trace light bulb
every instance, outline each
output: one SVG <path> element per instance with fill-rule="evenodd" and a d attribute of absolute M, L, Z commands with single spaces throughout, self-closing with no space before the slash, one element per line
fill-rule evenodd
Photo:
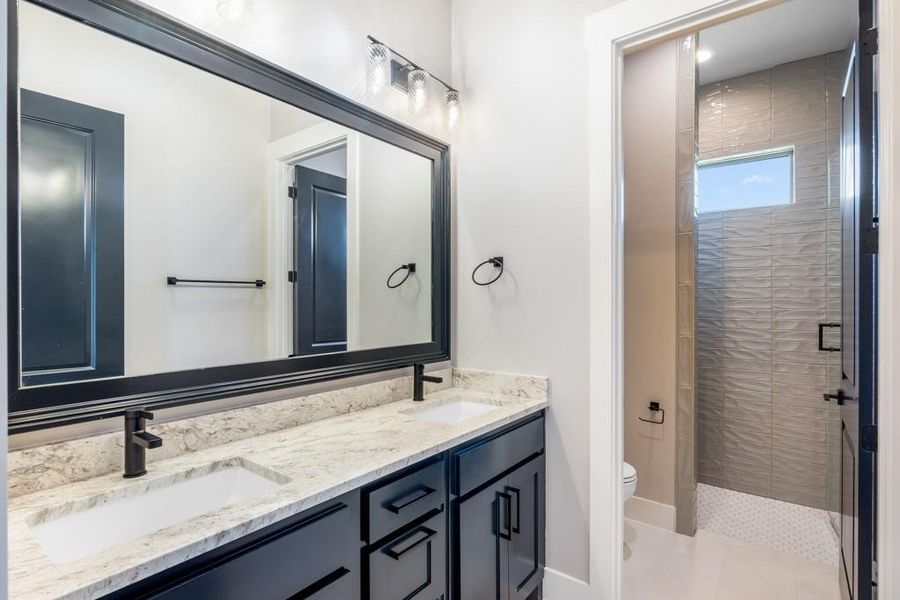
<path fill-rule="evenodd" d="M 370 90 L 373 95 L 377 94 L 386 87 L 389 77 L 389 62 L 390 50 L 383 44 L 373 41 L 369 44 L 368 53 L 369 59 L 368 66 L 369 84 Z"/>
<path fill-rule="evenodd" d="M 419 112 L 426 107 L 428 100 L 428 88 L 429 74 L 421 69 L 415 68 L 408 73 L 408 90 L 410 110 L 414 112 Z"/>
<path fill-rule="evenodd" d="M 223 19 L 233 24 L 237 24 L 249 21 L 252 18 L 254 10 L 254 0 L 218 0 L 217 5 L 217 12 Z"/>
<path fill-rule="evenodd" d="M 456 126 L 459 120 L 460 112 L 459 99 L 460 101 L 460 95 L 459 91 L 451 89 L 446 92 L 445 99 L 445 105 L 447 113 L 448 126 L 451 130 Z"/>

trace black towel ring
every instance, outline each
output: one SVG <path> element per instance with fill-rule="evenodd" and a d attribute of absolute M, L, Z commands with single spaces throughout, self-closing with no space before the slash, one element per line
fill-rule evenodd
<path fill-rule="evenodd" d="M 477 265 L 473 271 L 471 276 L 473 283 L 479 286 L 488 286 L 494 283 L 503 275 L 504 269 L 504 258 L 501 256 L 490 258 Z M 489 281 L 481 282 L 476 279 L 476 274 L 480 268 L 489 264 L 498 269 L 499 269 L 499 273 Z"/>
<path fill-rule="evenodd" d="M 412 273 L 416 272 L 416 263 L 408 263 L 400 266 L 391 273 L 387 279 L 386 284 L 389 289 L 395 289 L 405 283 Z M 403 270 L 407 270 L 405 277 L 397 283 L 393 285 L 391 283 L 392 278 L 399 272 Z"/>

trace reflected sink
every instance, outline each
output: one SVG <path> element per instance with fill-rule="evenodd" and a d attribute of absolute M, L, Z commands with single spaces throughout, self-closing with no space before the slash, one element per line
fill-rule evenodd
<path fill-rule="evenodd" d="M 445 399 L 435 405 L 409 410 L 405 412 L 423 420 L 450 425 L 457 424 L 466 420 L 486 413 L 495 410 L 498 406 L 465 399 L 458 397 Z"/>
<path fill-rule="evenodd" d="M 235 458 L 209 464 L 143 484 L 137 483 L 112 492 L 40 511 L 28 519 L 32 532 L 51 561 L 58 564 L 64 564 L 88 556 L 170 526 L 192 519 L 273 489 L 289 480 L 285 477 L 241 458 Z"/>

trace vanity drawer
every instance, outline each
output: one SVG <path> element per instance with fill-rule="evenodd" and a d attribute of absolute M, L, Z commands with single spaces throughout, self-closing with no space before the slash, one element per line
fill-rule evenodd
<path fill-rule="evenodd" d="M 367 574 L 368 580 L 366 600 L 437 600 L 445 597 L 446 585 L 446 513 L 442 512 L 408 532 L 391 539 L 369 553 L 367 560 Z"/>
<path fill-rule="evenodd" d="M 462 496 L 497 477 L 512 467 L 540 454 L 544 448 L 544 418 L 542 413 L 527 422 L 477 441 L 453 453 L 453 492 L 457 495 Z"/>
<path fill-rule="evenodd" d="M 445 462 L 442 456 L 438 456 L 410 472 L 402 472 L 396 476 L 376 483 L 374 487 L 364 490 L 362 498 L 363 506 L 363 539 L 368 543 L 373 543 L 430 512 L 443 509 L 445 496 Z"/>
<path fill-rule="evenodd" d="M 278 533 L 248 545 L 230 555 L 213 561 L 196 572 L 184 576 L 154 594 L 131 596 L 164 600 L 247 600 L 282 600 L 289 598 L 316 600 L 351 600 L 358 597 L 359 577 L 359 543 L 356 539 L 358 512 L 350 502 L 339 501 L 311 510 L 309 515 Z"/>

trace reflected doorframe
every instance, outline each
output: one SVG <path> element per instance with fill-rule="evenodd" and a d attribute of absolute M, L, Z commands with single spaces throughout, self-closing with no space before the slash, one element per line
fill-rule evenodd
<path fill-rule="evenodd" d="M 294 181 L 293 166 L 304 160 L 345 146 L 347 155 L 347 307 L 347 352 L 359 349 L 359 296 L 358 219 L 359 179 L 357 175 L 359 162 L 359 133 L 330 122 L 322 122 L 269 143 L 267 161 L 270 172 L 268 179 L 268 267 L 272 271 L 267 274 L 274 300 L 269 303 L 266 322 L 269 329 L 269 350 L 271 356 L 289 356 L 292 352 L 293 313 L 292 308 L 292 289 L 286 275 L 293 267 L 291 250 L 293 243 L 292 220 L 292 206 L 287 191 Z"/>

